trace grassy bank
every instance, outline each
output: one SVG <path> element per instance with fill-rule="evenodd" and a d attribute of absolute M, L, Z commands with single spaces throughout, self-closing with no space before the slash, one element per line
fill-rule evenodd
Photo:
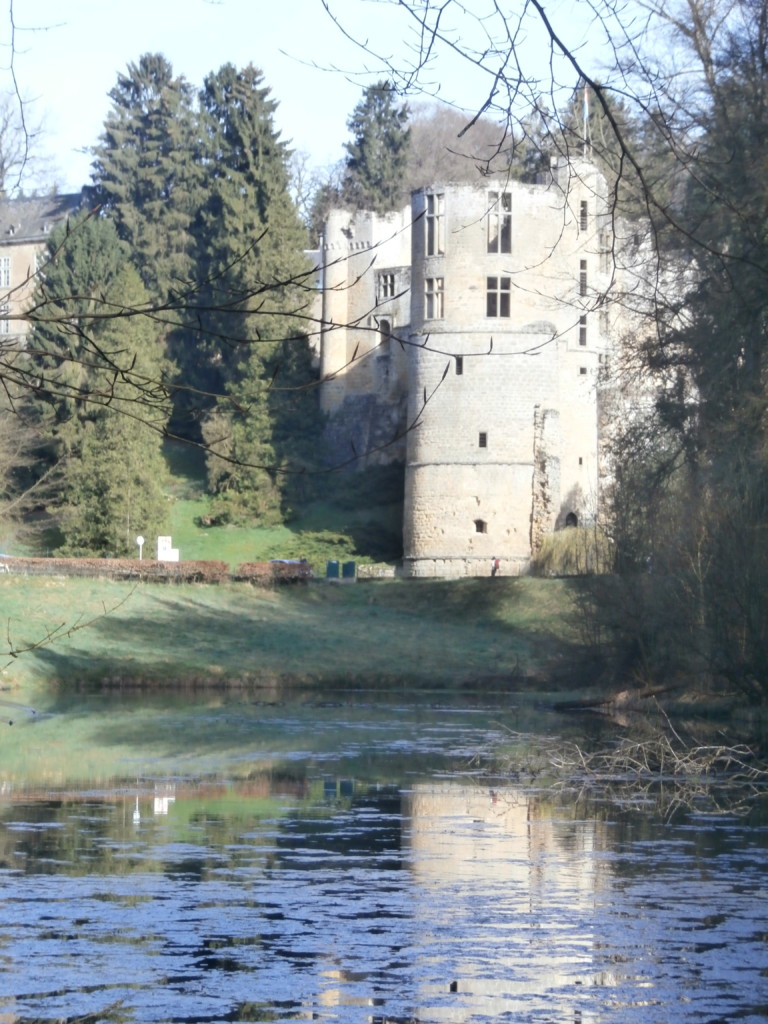
<path fill-rule="evenodd" d="M 280 682 L 327 685 L 513 688 L 522 681 L 533 685 L 566 657 L 573 641 L 571 588 L 567 581 L 523 579 L 440 581 L 379 581 L 340 586 L 318 581 L 309 585 L 265 590 L 234 584 L 214 586 L 144 584 L 136 585 L 96 580 L 14 577 L 0 576 L 0 611 L 5 627 L 3 650 L 9 652 L 2 675 L 4 687 L 30 693 L 41 685 L 104 682 L 117 685 L 267 685 Z"/>
<path fill-rule="evenodd" d="M 360 563 L 397 560 L 402 555 L 402 467 L 376 467 L 360 473 L 331 473 L 323 477 L 320 491 L 325 495 L 288 512 L 282 524 L 270 526 L 251 524 L 218 526 L 210 525 L 211 497 L 205 493 L 205 468 L 203 454 L 197 449 L 169 442 L 165 449 L 171 480 L 168 494 L 169 506 L 168 528 L 183 560 L 224 560 L 234 567 L 244 562 L 265 561 L 274 558 L 305 558 L 313 564 L 317 573 L 323 575 L 326 561 L 354 560 Z"/>

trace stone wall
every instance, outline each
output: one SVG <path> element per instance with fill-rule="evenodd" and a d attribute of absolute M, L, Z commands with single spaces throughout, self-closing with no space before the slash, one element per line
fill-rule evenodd
<path fill-rule="evenodd" d="M 339 213 L 329 225 L 327 251 L 347 254 L 333 268 L 335 284 L 324 292 L 328 318 L 323 350 L 324 406 L 340 428 L 338 444 L 353 433 L 371 445 L 370 424 L 403 397 L 407 400 L 406 479 L 404 519 L 404 573 L 416 576 L 486 575 L 493 557 L 500 558 L 502 575 L 525 572 L 544 535 L 570 521 L 593 521 L 599 499 L 598 375 L 613 341 L 606 333 L 609 278 L 610 218 L 602 180 L 592 165 L 557 165 L 544 183 L 536 185 L 490 180 L 477 185 L 436 183 L 413 194 L 411 208 L 387 218 Z M 394 336 L 384 340 L 379 328 L 383 317 Z M 381 280 L 389 273 L 389 291 L 382 295 Z"/>

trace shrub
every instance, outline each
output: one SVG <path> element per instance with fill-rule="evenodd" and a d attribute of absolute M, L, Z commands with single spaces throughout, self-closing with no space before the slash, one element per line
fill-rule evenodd
<path fill-rule="evenodd" d="M 0 561 L 0 569 L 10 573 L 26 575 L 56 575 L 90 577 L 105 577 L 115 579 L 133 579 L 146 581 L 218 583 L 228 578 L 230 568 L 225 561 L 204 561 L 166 562 L 150 560 L 97 558 L 9 558 Z"/>
<path fill-rule="evenodd" d="M 304 560 L 300 562 L 267 562 L 245 563 L 238 566 L 231 574 L 231 579 L 242 582 L 249 582 L 255 585 L 269 586 L 275 583 L 290 583 L 304 581 L 313 576 L 310 564 Z"/>
<path fill-rule="evenodd" d="M 598 527 L 567 527 L 544 537 L 539 551 L 533 560 L 533 572 L 538 575 L 557 576 L 571 576 L 600 574 L 611 571 L 613 564 L 613 544 Z"/>

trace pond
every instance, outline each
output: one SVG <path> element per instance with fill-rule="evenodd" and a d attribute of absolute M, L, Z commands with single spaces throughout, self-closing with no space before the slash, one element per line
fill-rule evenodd
<path fill-rule="evenodd" d="M 163 699 L 138 695 L 60 699 L 49 716 L 19 715 L 5 733 L 0 819 L 0 1022 L 196 1022 L 313 1020 L 347 1022 L 605 1022 L 756 1021 L 768 1018 L 768 816 L 764 797 L 727 812 L 708 803 L 660 800 L 626 782 L 607 795 L 570 786 L 555 791 L 534 769 L 515 779 L 492 774 L 488 767 L 501 749 L 530 765 L 535 733 L 609 740 L 620 727 L 523 714 L 505 702 L 365 695 L 322 701 L 303 695 L 272 701 L 193 695 Z"/>

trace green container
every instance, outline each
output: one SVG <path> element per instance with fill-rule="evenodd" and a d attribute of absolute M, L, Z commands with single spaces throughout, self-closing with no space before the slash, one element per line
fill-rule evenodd
<path fill-rule="evenodd" d="M 343 563 L 342 574 L 344 579 L 356 579 L 356 563 L 353 561 Z"/>
<path fill-rule="evenodd" d="M 335 560 L 333 561 L 328 561 L 326 567 L 326 578 L 331 579 L 339 579 L 339 562 Z"/>

